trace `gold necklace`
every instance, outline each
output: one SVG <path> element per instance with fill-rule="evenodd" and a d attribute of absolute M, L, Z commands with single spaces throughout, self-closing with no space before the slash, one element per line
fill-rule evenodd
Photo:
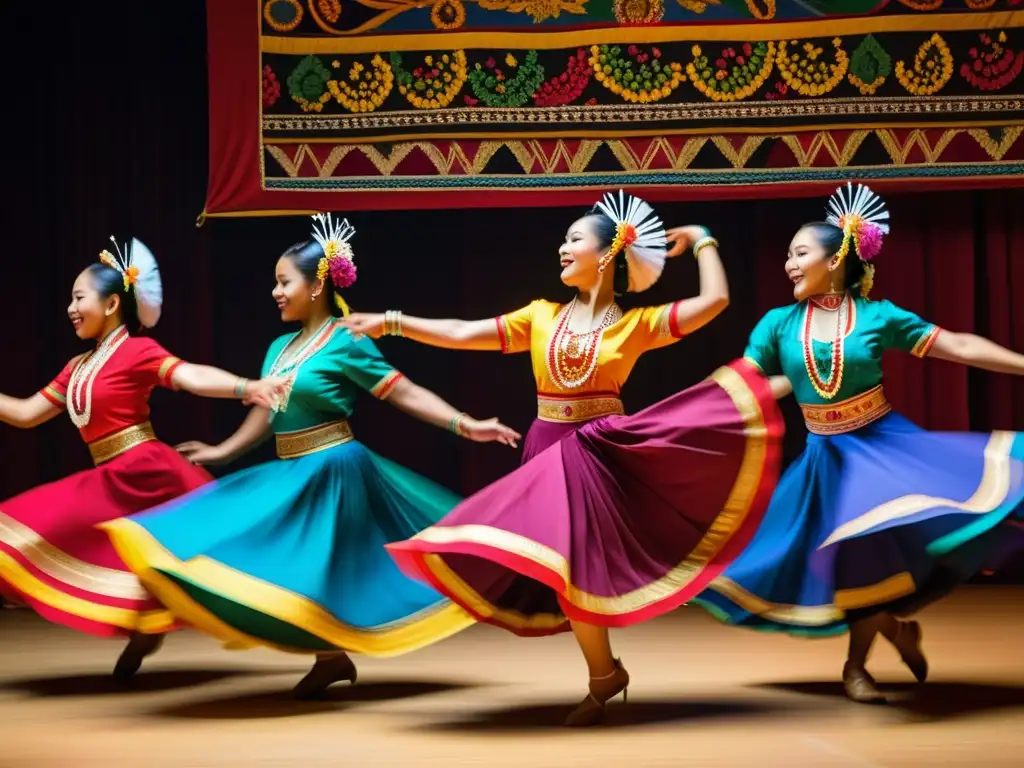
<path fill-rule="evenodd" d="M 549 379 L 560 389 L 577 389 L 588 381 L 596 369 L 601 341 L 605 330 L 620 320 L 622 316 L 621 309 L 615 304 L 610 305 L 597 328 L 582 334 L 577 334 L 569 329 L 569 323 L 577 302 L 575 297 L 564 313 L 550 340 L 545 361 Z"/>

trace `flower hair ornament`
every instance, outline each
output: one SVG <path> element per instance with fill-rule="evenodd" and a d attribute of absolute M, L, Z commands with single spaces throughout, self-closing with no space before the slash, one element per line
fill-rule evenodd
<path fill-rule="evenodd" d="M 106 249 L 101 252 L 99 258 L 102 263 L 116 270 L 122 277 L 125 292 L 134 291 L 138 309 L 139 320 L 144 328 L 154 328 L 160 319 L 163 299 L 162 282 L 156 259 L 150 249 L 137 239 L 133 239 L 122 249 L 118 244 L 114 236 L 110 236 L 115 248 L 115 254 Z"/>
<path fill-rule="evenodd" d="M 602 201 L 597 203 L 597 208 L 616 224 L 616 235 L 606 255 L 602 258 L 599 269 L 603 272 L 621 250 L 626 252 L 629 292 L 641 292 L 651 287 L 659 278 L 665 266 L 667 247 L 667 235 L 663 224 L 649 204 L 639 198 L 619 190 L 618 195 L 607 193 Z"/>
<path fill-rule="evenodd" d="M 312 238 L 322 246 L 325 255 L 320 259 L 316 276 L 318 280 L 329 279 L 336 290 L 334 294 L 336 304 L 346 317 L 351 310 L 338 292 L 347 288 L 356 281 L 357 271 L 354 262 L 354 253 L 349 241 L 355 233 L 355 228 L 345 219 L 335 220 L 330 213 L 313 215 L 314 223 Z"/>
<path fill-rule="evenodd" d="M 843 241 L 835 256 L 836 268 L 849 253 L 851 242 L 855 245 L 857 255 L 864 266 L 864 276 L 860 282 L 860 292 L 863 297 L 867 297 L 873 285 L 875 268 L 872 262 L 881 250 L 884 236 L 889 233 L 889 214 L 882 199 L 865 185 L 854 185 L 848 182 L 846 186 L 838 189 L 828 201 L 826 222 L 843 230 Z"/>

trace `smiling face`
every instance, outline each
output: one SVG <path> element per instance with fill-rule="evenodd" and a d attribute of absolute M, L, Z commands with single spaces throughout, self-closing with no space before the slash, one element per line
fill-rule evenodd
<path fill-rule="evenodd" d="M 794 285 L 794 297 L 800 302 L 812 296 L 824 294 L 830 291 L 833 285 L 840 286 L 844 284 L 844 272 L 842 264 L 834 272 L 829 269 L 833 257 L 821 240 L 818 231 L 813 227 L 805 227 L 798 231 L 791 242 L 785 267 L 787 274 Z"/>
<path fill-rule="evenodd" d="M 296 266 L 291 257 L 283 256 L 277 261 L 276 272 L 276 283 L 272 295 L 280 311 L 282 322 L 301 322 L 307 319 L 311 313 L 316 301 L 312 296 L 314 287 Z"/>
<path fill-rule="evenodd" d="M 93 274 L 88 270 L 84 270 L 77 278 L 73 286 L 71 302 L 66 311 L 79 339 L 95 339 L 101 337 L 111 317 L 115 316 L 119 308 L 120 298 L 115 295 L 104 298 L 97 286 Z"/>
<path fill-rule="evenodd" d="M 567 232 L 565 241 L 559 249 L 561 272 L 561 281 L 567 286 L 579 289 L 589 290 L 600 284 L 604 273 L 599 272 L 600 260 L 607 253 L 608 245 L 603 243 L 598 229 L 602 223 L 598 215 L 587 215 L 572 224 Z"/>

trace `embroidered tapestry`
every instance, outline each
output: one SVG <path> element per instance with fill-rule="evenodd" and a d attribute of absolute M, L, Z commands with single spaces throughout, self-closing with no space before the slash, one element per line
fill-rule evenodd
<path fill-rule="evenodd" d="M 208 4 L 211 131 L 211 173 L 206 215 L 229 215 L 334 210 L 590 203 L 598 189 L 625 186 L 655 201 L 824 194 L 842 180 L 860 179 L 886 190 L 1024 185 L 1024 0 L 216 0 Z"/>

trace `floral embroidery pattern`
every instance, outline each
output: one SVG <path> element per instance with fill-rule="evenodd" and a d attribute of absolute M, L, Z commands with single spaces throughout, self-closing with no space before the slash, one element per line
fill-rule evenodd
<path fill-rule="evenodd" d="M 980 50 L 974 46 L 967 52 L 971 61 L 962 63 L 960 70 L 961 76 L 973 86 L 984 91 L 995 91 L 1001 89 L 1016 79 L 1024 66 L 1024 51 L 1016 52 L 1006 46 L 1007 38 L 1005 31 L 1000 31 L 995 42 L 988 33 L 981 33 L 978 38 L 985 49 Z"/>
<path fill-rule="evenodd" d="M 537 52 L 533 50 L 527 52 L 521 64 L 511 53 L 507 54 L 503 62 L 505 69 L 498 65 L 492 56 L 482 63 L 476 63 L 468 76 L 471 88 L 475 96 L 486 105 L 492 107 L 517 107 L 527 103 L 540 85 L 544 78 L 544 69 L 537 64 Z"/>
<path fill-rule="evenodd" d="M 646 51 L 635 45 L 628 46 L 624 51 L 620 46 L 596 45 L 591 47 L 591 55 L 589 61 L 597 79 L 609 90 L 629 101 L 643 103 L 656 102 L 671 95 L 684 79 L 681 65 L 677 63 L 662 64 L 662 52 L 656 46 Z"/>
<path fill-rule="evenodd" d="M 739 50 L 730 46 L 721 50 L 719 56 L 712 61 L 704 52 L 700 45 L 694 45 L 691 50 L 694 59 L 686 66 L 686 75 L 698 91 L 716 101 L 732 101 L 744 99 L 758 90 L 772 71 L 777 48 L 772 42 L 742 43 Z"/>
<path fill-rule="evenodd" d="M 448 106 L 465 84 L 467 77 L 467 60 L 464 50 L 458 50 L 451 53 L 436 54 L 424 56 L 422 64 L 409 73 L 402 68 L 402 59 L 399 53 L 391 53 L 390 62 L 399 86 L 398 90 L 417 109 L 437 109 Z"/>
<path fill-rule="evenodd" d="M 902 60 L 897 62 L 895 72 L 898 81 L 910 93 L 917 96 L 932 95 L 941 90 L 949 81 L 953 73 L 953 59 L 949 47 L 943 38 L 937 33 L 919 47 L 912 64 L 909 69 Z"/>

